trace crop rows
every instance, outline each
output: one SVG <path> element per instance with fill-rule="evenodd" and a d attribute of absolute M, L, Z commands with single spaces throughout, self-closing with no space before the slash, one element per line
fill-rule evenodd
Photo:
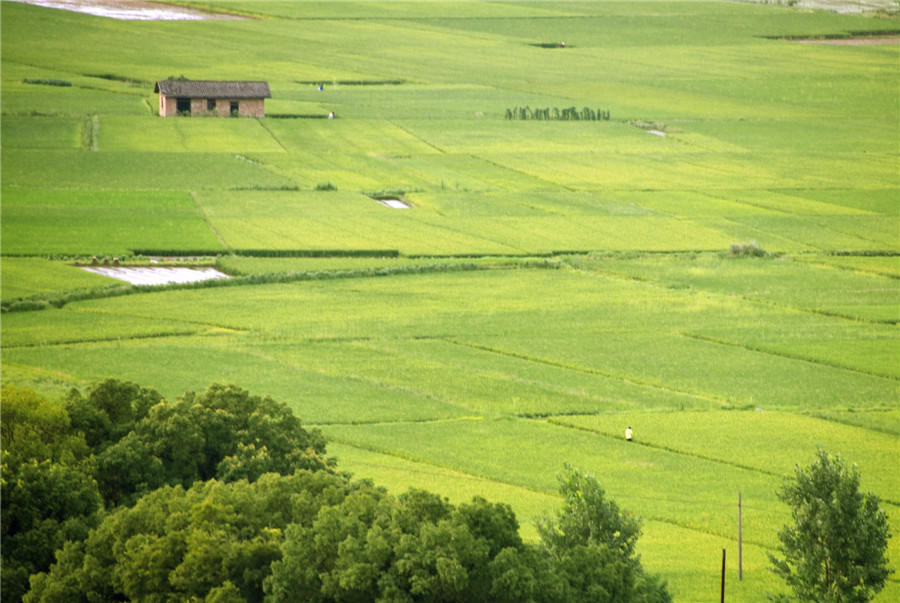
<path fill-rule="evenodd" d="M 536 515 L 556 507 L 555 474 L 570 462 L 596 474 L 619 504 L 645 520 L 640 552 L 647 568 L 669 580 L 677 601 L 710 601 L 717 597 L 722 548 L 734 559 L 737 492 L 745 498 L 744 582 L 728 567 L 729 599 L 755 602 L 780 589 L 765 558 L 789 512 L 774 496 L 784 473 L 811 459 L 818 444 L 860 466 L 865 486 L 882 496 L 894 527 L 900 524 L 898 484 L 891 470 L 898 455 L 900 277 L 897 46 L 802 45 L 787 38 L 891 29 L 895 22 L 749 3 L 670 2 L 196 2 L 260 18 L 199 23 L 118 21 L 8 2 L 2 10 L 2 302 L 2 314 L 3 380 L 57 394 L 108 376 L 132 380 L 171 397 L 223 381 L 289 402 L 304 423 L 322 427 L 342 468 L 397 491 L 424 486 L 461 503 L 475 494 L 511 504 L 531 539 Z M 267 79 L 272 90 L 265 119 L 159 119 L 153 81 L 182 74 L 191 79 Z M 134 255 L 191 251 L 233 275 L 231 281 L 187 287 L 135 288 L 74 268 L 94 255 L 146 261 Z M 505 120 L 508 107 L 602 107 L 608 121 Z M 897 600 L 900 584 L 894 578 L 878 601 Z M 401 198 L 411 209 L 391 210 L 375 200 Z M 620 433 L 632 424 L 638 441 L 627 446 Z M 735 257 L 731 249 L 758 249 L 760 257 Z M 900 559 L 900 538 L 893 538 L 889 556 Z"/>

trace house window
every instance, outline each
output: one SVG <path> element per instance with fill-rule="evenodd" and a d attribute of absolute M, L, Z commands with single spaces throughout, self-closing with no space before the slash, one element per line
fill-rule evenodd
<path fill-rule="evenodd" d="M 238 116 L 239 114 L 239 102 L 235 101 L 231 101 L 230 104 L 230 112 L 232 116 Z"/>
<path fill-rule="evenodd" d="M 210 112 L 215 111 L 216 107 L 216 100 L 214 99 L 207 99 L 207 111 Z"/>
<path fill-rule="evenodd" d="M 191 102 L 190 98 L 176 98 L 176 110 L 178 114 L 190 114 L 191 110 Z"/>

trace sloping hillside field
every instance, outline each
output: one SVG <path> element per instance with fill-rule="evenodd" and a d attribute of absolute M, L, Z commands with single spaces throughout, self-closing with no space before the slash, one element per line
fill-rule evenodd
<path fill-rule="evenodd" d="M 864 488 L 879 494 L 897 535 L 900 520 L 900 45 L 885 44 L 800 44 L 797 39 L 898 39 L 900 22 L 894 14 L 847 15 L 737 2 L 191 2 L 191 6 L 248 18 L 192 21 L 125 21 L 12 2 L 0 4 L 2 51 L 2 380 L 54 396 L 112 375 L 149 386 L 172 398 L 215 382 L 231 383 L 290 403 L 305 424 L 321 426 L 341 467 L 399 492 L 421 486 L 461 503 L 476 494 L 514 507 L 526 538 L 535 538 L 534 517 L 558 507 L 556 474 L 569 462 L 596 475 L 616 502 L 644 520 L 639 547 L 645 567 L 667 579 L 676 601 L 718 601 L 722 548 L 728 550 L 728 600 L 752 602 L 782 590 L 766 559 L 790 513 L 774 494 L 796 463 L 810 464 L 819 445 L 859 466 Z M 190 79 L 268 80 L 272 92 L 264 119 L 159 118 L 154 81 L 180 75 Z M 123 265 L 215 267 L 232 277 L 193 285 L 135 286 L 80 269 L 104 261 Z M 743 501 L 743 581 L 737 581 L 738 493 Z M 894 573 L 877 601 L 900 601 L 900 578 Z M 900 570 L 900 535 L 889 546 L 892 568 Z M 621 434 L 630 425 L 637 441 L 628 445 Z"/>

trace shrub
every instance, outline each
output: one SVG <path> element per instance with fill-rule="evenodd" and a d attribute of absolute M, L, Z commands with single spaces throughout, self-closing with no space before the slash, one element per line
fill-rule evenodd
<path fill-rule="evenodd" d="M 72 83 L 68 81 L 59 79 L 23 79 L 23 83 L 29 84 L 40 85 L 45 85 L 63 87 L 71 87 Z"/>
<path fill-rule="evenodd" d="M 730 247 L 732 256 L 741 257 L 745 256 L 752 257 L 765 257 L 771 255 L 755 241 L 752 241 L 744 243 L 732 243 Z"/>

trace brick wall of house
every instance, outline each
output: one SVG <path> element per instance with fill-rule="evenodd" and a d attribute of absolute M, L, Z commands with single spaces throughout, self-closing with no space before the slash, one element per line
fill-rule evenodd
<path fill-rule="evenodd" d="M 168 117 L 176 115 L 176 98 L 170 98 L 160 95 L 159 100 L 159 115 L 164 117 Z"/>
<path fill-rule="evenodd" d="M 223 99 L 216 99 L 214 112 L 220 116 L 225 117 L 230 116 L 231 101 L 239 103 L 239 117 L 265 117 L 264 99 Z M 173 97 L 166 97 L 160 94 L 159 105 L 159 115 L 165 117 L 175 116 L 177 112 L 177 99 Z M 203 116 L 208 114 L 208 98 L 191 98 L 191 116 Z"/>
<path fill-rule="evenodd" d="M 239 114 L 242 117 L 265 117 L 264 103 L 264 99 L 245 99 L 240 101 Z"/>

